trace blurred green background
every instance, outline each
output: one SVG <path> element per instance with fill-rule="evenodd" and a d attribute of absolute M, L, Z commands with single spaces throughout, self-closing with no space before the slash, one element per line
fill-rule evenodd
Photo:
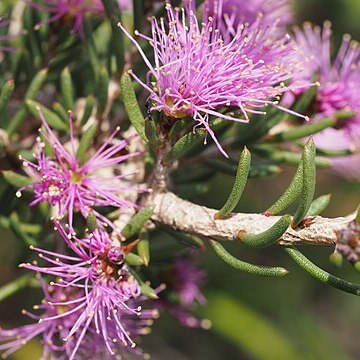
<path fill-rule="evenodd" d="M 152 334 L 144 339 L 142 345 L 155 359 L 166 360 L 199 359 L 218 360 L 222 359 L 257 360 L 360 360 L 360 299 L 352 295 L 346 294 L 316 282 L 291 263 L 281 248 L 259 251 L 248 250 L 238 244 L 228 247 L 234 255 L 256 263 L 286 266 L 291 272 L 286 278 L 278 279 L 260 278 L 235 271 L 210 253 L 201 256 L 200 262 L 208 270 L 208 280 L 204 290 L 208 299 L 208 305 L 199 311 L 199 315 L 212 320 L 213 328 L 208 331 L 183 328 L 173 319 L 165 315 L 155 323 Z M 360 39 L 360 0 L 298 0 L 294 2 L 297 23 L 307 20 L 320 24 L 327 19 L 333 23 L 334 34 L 338 44 L 343 33 L 350 33 L 354 39 Z M 318 194 L 333 193 L 332 204 L 324 215 L 333 216 L 344 215 L 355 209 L 360 199 L 360 184 L 346 182 L 325 171 L 320 171 L 318 175 Z M 242 211 L 263 211 L 281 192 L 289 181 L 294 169 L 286 169 L 278 178 L 252 180 L 248 183 L 246 193 L 238 209 Z M 1 233 L 0 264 L 0 286 L 18 276 L 19 271 L 12 264 L 23 260 L 17 250 L 17 242 L 10 233 Z M 33 290 L 27 289 L 0 304 L 0 323 L 12 325 L 21 324 L 23 320 L 20 314 L 22 307 L 30 308 L 37 300 Z M 208 194 L 195 201 L 214 207 L 220 207 L 232 183 L 232 178 L 223 176 L 215 178 Z M 332 249 L 310 248 L 304 250 L 319 265 L 352 281 L 360 281 L 359 275 L 346 265 L 340 270 L 333 268 L 327 260 Z M 39 359 L 41 351 L 39 345 L 35 341 L 14 355 L 13 359 L 24 360 Z"/>

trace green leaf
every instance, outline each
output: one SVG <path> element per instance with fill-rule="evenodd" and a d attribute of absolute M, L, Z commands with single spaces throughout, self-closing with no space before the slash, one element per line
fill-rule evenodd
<path fill-rule="evenodd" d="M 300 196 L 302 192 L 303 180 L 303 164 L 301 161 L 296 172 L 289 186 L 282 195 L 266 212 L 271 215 L 276 215 L 280 213 L 286 209 L 297 200 Z"/>
<path fill-rule="evenodd" d="M 149 282 L 144 282 L 141 278 L 139 274 L 132 269 L 130 269 L 130 271 L 131 273 L 138 282 L 140 285 L 141 294 L 151 299 L 158 299 L 158 297 L 156 291 L 150 286 Z"/>
<path fill-rule="evenodd" d="M 358 272 L 360 272 L 360 261 L 356 261 L 353 265 L 354 269 Z"/>
<path fill-rule="evenodd" d="M 279 219 L 275 224 L 265 231 L 261 233 L 255 234 L 247 233 L 240 231 L 238 237 L 242 242 L 251 247 L 260 248 L 264 247 L 269 246 L 277 242 L 287 230 L 291 223 L 292 217 L 289 215 L 285 215 Z"/>
<path fill-rule="evenodd" d="M 141 29 L 144 18 L 143 14 L 145 13 L 144 2 L 146 1 L 142 0 L 133 0 L 133 17 L 134 29 L 137 30 Z"/>
<path fill-rule="evenodd" d="M 342 291 L 356 295 L 360 296 L 360 285 L 349 282 L 334 276 L 330 274 L 313 263 L 304 255 L 298 250 L 294 247 L 289 247 L 284 249 L 294 261 L 304 270 L 310 275 L 317 280 L 325 284 L 327 284 Z"/>
<path fill-rule="evenodd" d="M 206 308 L 205 316 L 211 320 L 212 324 L 212 330 L 231 342 L 249 355 L 249 358 L 259 360 L 304 360 L 304 356 L 300 355 L 298 350 L 283 333 L 261 314 L 227 295 L 216 293 L 208 295 L 208 302 Z"/>
<path fill-rule="evenodd" d="M 326 209 L 330 202 L 331 198 L 331 194 L 326 194 L 328 195 L 323 195 L 319 197 L 312 202 L 310 207 L 307 213 L 306 217 L 315 216 L 319 215 Z"/>
<path fill-rule="evenodd" d="M 134 216 L 130 221 L 124 228 L 122 231 L 122 235 L 127 239 L 136 234 L 139 233 L 142 227 L 147 220 L 152 216 L 153 210 L 151 207 L 145 207 L 136 214 Z"/>
<path fill-rule="evenodd" d="M 147 231 L 143 231 L 140 233 L 139 240 L 139 241 L 137 245 L 137 250 L 138 254 L 142 259 L 144 263 L 145 266 L 149 266 L 148 265 L 150 261 L 150 256 L 149 239 L 149 235 Z"/>
<path fill-rule="evenodd" d="M 94 40 L 94 33 L 90 18 L 85 16 L 83 24 L 84 26 L 84 31 L 86 39 L 85 43 L 87 52 L 87 58 L 88 56 L 93 71 L 94 79 L 95 80 L 97 79 L 98 75 L 99 63 L 98 54 Z M 66 63 L 69 63 L 69 60 L 67 59 Z M 70 52 L 73 53 L 73 51 Z"/>
<path fill-rule="evenodd" d="M 98 228 L 98 225 L 96 217 L 93 210 L 91 209 L 88 214 L 86 220 L 87 227 L 90 232 L 94 232 L 93 231 Z"/>
<path fill-rule="evenodd" d="M 310 136 L 323 130 L 327 128 L 335 126 L 337 121 L 335 117 L 320 119 L 313 123 L 295 127 L 285 132 L 280 133 L 275 135 L 270 141 L 291 141 L 299 139 Z"/>
<path fill-rule="evenodd" d="M 2 173 L 3 176 L 6 181 L 11 185 L 17 188 L 19 188 L 32 184 L 33 181 L 28 177 L 26 176 L 21 175 L 13 171 L 9 170 L 3 170 Z"/>
<path fill-rule="evenodd" d="M 287 275 L 288 271 L 284 268 L 280 267 L 271 267 L 256 265 L 251 264 L 243 261 L 236 258 L 226 251 L 224 247 L 220 243 L 216 241 L 210 240 L 210 243 L 216 253 L 224 262 L 238 270 L 243 271 L 248 273 L 262 276 L 277 277 Z"/>
<path fill-rule="evenodd" d="M 330 149 L 318 148 L 316 149 L 317 155 L 319 155 L 329 157 L 341 157 L 348 156 L 354 154 L 354 151 L 350 149 L 336 150 Z"/>
<path fill-rule="evenodd" d="M 192 119 L 186 118 L 182 119 L 179 119 L 175 121 L 170 130 L 169 135 L 171 142 L 174 142 L 178 137 L 180 133 L 186 131 L 184 130 L 189 130 L 190 127 L 192 123 Z"/>
<path fill-rule="evenodd" d="M 161 146 L 162 144 L 157 134 L 158 133 L 157 128 L 155 122 L 151 119 L 146 118 L 145 121 L 145 133 L 149 144 L 154 150 Z"/>
<path fill-rule="evenodd" d="M 0 302 L 4 300 L 22 289 L 28 286 L 30 282 L 32 279 L 32 274 L 26 274 L 22 276 L 5 285 L 1 287 L 0 288 Z"/>
<path fill-rule="evenodd" d="M 71 75 L 68 67 L 65 67 L 60 76 L 60 87 L 64 102 L 64 107 L 65 105 L 66 110 L 73 110 L 74 104 L 74 93 L 75 93 Z"/>
<path fill-rule="evenodd" d="M 34 99 L 43 85 L 47 77 L 48 72 L 48 68 L 44 68 L 37 73 L 32 80 L 29 86 L 25 95 L 25 100 Z"/>
<path fill-rule="evenodd" d="M 343 255 L 337 251 L 335 250 L 329 257 L 329 261 L 335 266 L 339 268 L 342 266 L 343 262 Z"/>
<path fill-rule="evenodd" d="M 122 72 L 124 65 L 124 35 L 118 26 L 118 22 L 121 22 L 122 18 L 118 0 L 102 0 L 105 10 L 106 14 L 110 21 L 111 25 L 112 33 L 111 50 L 113 50 L 116 60 L 117 68 L 117 72 L 120 73 Z"/>
<path fill-rule="evenodd" d="M 69 131 L 69 124 L 66 123 L 55 113 L 41 104 L 33 100 L 27 100 L 26 105 L 28 109 L 37 119 L 41 120 L 41 117 L 40 112 L 41 112 L 49 125 L 51 127 L 57 130 L 67 132 Z"/>
<path fill-rule="evenodd" d="M 106 108 L 107 103 L 108 99 L 109 76 L 108 72 L 105 66 L 101 66 L 98 72 L 98 76 L 96 88 L 97 98 L 97 116 L 100 117 L 102 116 Z"/>
<path fill-rule="evenodd" d="M 37 95 L 39 91 L 44 83 L 47 77 L 48 69 L 46 68 L 41 70 L 35 75 L 30 84 L 24 98 L 25 102 L 34 99 Z M 8 135 L 13 135 L 19 128 L 22 124 L 24 120 L 27 113 L 27 109 L 25 105 L 22 105 L 12 119 L 7 128 Z"/>
<path fill-rule="evenodd" d="M 83 126 L 86 124 L 90 117 L 91 116 L 95 100 L 95 98 L 91 95 L 89 95 L 86 99 L 83 116 L 82 117 L 80 123 L 81 126 Z"/>
<path fill-rule="evenodd" d="M 304 93 L 303 93 L 293 106 L 293 111 L 297 112 L 298 113 L 305 113 L 313 101 L 317 92 L 319 84 L 320 83 L 316 83 L 316 85 L 311 87 Z M 296 118 L 296 116 L 292 116 L 289 118 Z"/>
<path fill-rule="evenodd" d="M 156 292 L 150 285 L 145 282 L 142 282 L 141 280 L 140 285 L 141 294 L 147 297 L 147 298 L 152 299 L 154 300 L 159 298 Z"/>
<path fill-rule="evenodd" d="M 267 145 L 260 145 L 253 148 L 253 152 L 255 152 L 264 158 L 269 159 L 278 164 L 284 164 L 294 166 L 298 166 L 301 161 L 302 154 L 286 151 L 282 151 L 275 147 L 271 147 Z M 317 168 L 329 168 L 332 164 L 330 160 L 322 157 L 315 157 L 315 163 Z"/>
<path fill-rule="evenodd" d="M 19 128 L 22 124 L 27 114 L 27 109 L 25 105 L 21 105 L 19 109 L 12 118 L 9 123 L 6 129 L 7 132 L 9 136 L 14 134 Z"/>
<path fill-rule="evenodd" d="M 316 148 L 313 140 L 310 138 L 304 148 L 302 160 L 303 164 L 303 183 L 301 195 L 298 208 L 293 218 L 293 227 L 297 227 L 305 217 L 312 203 L 315 191 L 316 179 L 316 171 L 315 160 Z"/>
<path fill-rule="evenodd" d="M 89 126 L 89 127 L 82 135 L 79 144 L 79 146 L 77 150 L 76 157 L 79 161 L 80 163 L 84 163 L 87 153 L 91 145 L 92 144 L 97 131 L 98 124 L 96 123 Z"/>
<path fill-rule="evenodd" d="M 202 142 L 203 142 L 207 134 L 206 128 L 199 128 L 194 131 L 190 131 L 178 140 L 164 158 L 164 163 L 169 164 L 183 156 L 198 146 Z M 215 131 L 220 129 L 229 124 L 221 119 L 216 119 L 210 123 L 210 127 Z"/>
<path fill-rule="evenodd" d="M 120 85 L 121 87 L 121 94 L 125 109 L 131 123 L 143 141 L 147 144 L 147 138 L 145 132 L 145 123 L 144 118 L 136 98 L 135 92 L 133 88 L 131 79 L 128 74 L 124 73 L 121 79 Z"/>
<path fill-rule="evenodd" d="M 251 154 L 247 148 L 245 147 L 242 152 L 240 157 L 236 175 L 232 190 L 225 204 L 215 215 L 215 219 L 221 219 L 227 217 L 234 209 L 239 202 L 247 182 L 251 161 Z"/>
<path fill-rule="evenodd" d="M 0 125 L 3 129 L 4 128 L 8 125 L 8 104 L 12 93 L 15 87 L 14 84 L 14 80 L 8 80 L 4 85 L 1 91 L 0 96 Z"/>
<path fill-rule="evenodd" d="M 31 237 L 27 235 L 22 227 L 18 214 L 14 212 L 9 216 L 10 222 L 10 227 L 13 232 L 20 240 L 24 242 L 27 246 L 36 245 L 36 241 Z"/>
<path fill-rule="evenodd" d="M 126 263 L 131 266 L 139 266 L 144 265 L 144 263 L 143 259 L 139 256 L 133 253 L 130 253 L 126 255 L 125 260 Z"/>
<path fill-rule="evenodd" d="M 283 171 L 282 170 L 279 166 L 270 164 L 271 165 L 265 164 L 260 164 L 258 165 L 254 164 L 256 165 L 251 166 L 248 178 L 261 178 L 275 176 L 281 173 Z"/>
<path fill-rule="evenodd" d="M 22 222 L 20 226 L 22 232 L 31 235 L 38 235 L 42 232 L 43 228 L 41 225 L 37 224 L 26 223 Z M 10 228 L 10 218 L 7 216 L 1 216 L 0 214 L 0 227 L 4 229 L 9 230 Z"/>
<path fill-rule="evenodd" d="M 56 102 L 52 105 L 52 108 L 53 112 L 57 114 L 62 120 L 62 121 L 66 123 L 69 121 L 69 117 L 68 113 L 60 103 Z"/>

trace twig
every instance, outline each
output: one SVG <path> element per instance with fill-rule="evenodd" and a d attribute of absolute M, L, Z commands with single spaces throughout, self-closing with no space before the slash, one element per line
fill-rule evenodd
<path fill-rule="evenodd" d="M 229 219 L 217 220 L 213 219 L 217 211 L 203 206 L 197 205 L 182 199 L 170 192 L 165 193 L 154 194 L 151 200 L 154 207 L 152 220 L 168 226 L 175 230 L 216 239 L 233 241 L 238 240 L 237 236 L 239 231 L 253 233 L 259 233 L 265 231 L 281 218 L 278 216 L 272 216 L 268 217 L 260 214 L 243 214 L 239 213 L 232 215 Z M 318 216 L 311 218 L 311 221 L 306 221 L 305 226 L 295 229 L 289 228 L 279 241 L 278 245 L 296 245 L 300 244 L 330 246 L 335 246 L 337 239 L 337 232 L 346 228 L 348 224 L 354 218 L 354 214 L 347 217 L 327 218 Z"/>

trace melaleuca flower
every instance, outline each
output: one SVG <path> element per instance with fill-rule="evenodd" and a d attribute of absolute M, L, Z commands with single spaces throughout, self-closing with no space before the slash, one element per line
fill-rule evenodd
<path fill-rule="evenodd" d="M 271 29 L 256 22 L 250 26 L 240 27 L 230 42 L 224 42 L 221 32 L 216 28 L 217 24 L 216 19 L 210 18 L 200 25 L 193 11 L 188 7 L 184 9 L 173 9 L 167 4 L 167 24 L 162 18 L 159 24 L 155 18 L 151 19 L 152 31 L 152 38 L 139 34 L 141 38 L 149 41 L 154 50 L 154 67 L 150 62 L 135 39 L 120 25 L 123 30 L 136 46 L 149 69 L 149 75 L 153 78 L 150 84 L 146 84 L 130 71 L 136 81 L 149 91 L 152 104 L 151 110 L 161 112 L 174 121 L 181 118 L 191 117 L 197 122 L 195 126 L 204 126 L 222 153 L 227 156 L 209 125 L 209 116 L 240 122 L 249 122 L 249 114 L 264 113 L 258 109 L 270 105 L 278 107 L 279 96 L 291 88 L 295 89 L 304 84 L 292 84 L 290 88 L 285 83 L 301 66 L 298 61 L 288 35 L 275 40 L 270 38 Z M 243 119 L 225 114 L 223 110 L 229 107 L 237 108 L 243 115 Z"/>
<path fill-rule="evenodd" d="M 340 231 L 336 231 L 337 238 L 336 251 L 344 256 L 349 262 L 354 263 L 358 262 L 360 259 L 360 225 L 356 221 L 352 221 L 348 223 L 346 228 Z"/>
<path fill-rule="evenodd" d="M 195 266 L 191 259 L 185 258 L 176 258 L 173 263 L 172 267 L 167 271 L 162 274 L 167 289 L 164 293 L 164 297 L 167 293 L 167 298 L 163 297 L 160 298 L 160 305 L 171 314 L 183 325 L 189 327 L 201 327 L 207 329 L 212 325 L 208 319 L 199 319 L 192 315 L 193 310 L 199 305 L 204 305 L 206 302 L 206 297 L 201 293 L 201 288 L 204 284 L 206 276 L 206 272 Z"/>
<path fill-rule="evenodd" d="M 272 26 L 277 23 L 277 28 L 272 28 L 276 31 L 273 33 L 279 33 L 287 25 L 291 23 L 292 19 L 291 4 L 291 0 L 253 0 L 249 1 L 229 0 L 206 0 L 203 5 L 203 15 L 206 20 L 210 16 L 215 17 L 219 17 L 222 25 L 221 29 L 223 33 L 227 31 L 231 32 L 233 34 L 239 26 L 248 23 L 252 24 L 257 21 L 260 16 L 262 26 Z"/>
<path fill-rule="evenodd" d="M 36 337 L 41 336 L 43 348 L 43 352 L 42 359 L 52 359 L 60 360 L 75 359 L 79 360 L 86 359 L 115 359 L 114 355 L 108 352 L 107 344 L 108 340 L 115 344 L 116 330 L 111 327 L 107 334 L 109 338 L 104 337 L 104 334 L 99 334 L 95 324 L 90 324 L 84 332 L 82 327 L 69 338 L 68 335 L 79 317 L 82 315 L 82 309 L 77 306 L 80 303 L 85 301 L 85 294 L 83 289 L 68 288 L 64 288 L 46 284 L 43 279 L 40 278 L 45 297 L 41 304 L 33 307 L 35 312 L 40 312 L 40 314 L 36 314 L 23 310 L 23 313 L 37 322 L 12 329 L 0 329 L 0 350 L 2 353 L 2 358 L 6 358 L 23 346 L 29 341 Z M 140 335 L 148 332 L 148 327 L 154 316 L 154 310 L 144 310 L 141 317 L 124 316 L 123 322 L 133 335 Z M 113 353 L 120 354 L 130 351 L 119 342 Z M 141 354 L 141 349 L 136 352 Z M 135 352 L 131 348 L 130 352 Z"/>
<path fill-rule="evenodd" d="M 360 152 L 360 45 L 351 39 L 349 35 L 345 35 L 341 46 L 335 59 L 332 62 L 331 45 L 331 24 L 326 22 L 322 30 L 318 27 L 312 27 L 309 23 L 305 24 L 303 29 L 295 29 L 295 39 L 299 49 L 299 54 L 307 60 L 305 70 L 297 75 L 306 80 L 316 76 L 320 83 L 313 106 L 316 111 L 313 121 L 334 115 L 338 111 L 348 111 L 354 115 L 349 118 L 338 122 L 334 128 L 329 128 L 314 136 L 315 144 L 321 148 L 336 150 L 350 149 L 356 153 Z M 333 159 L 334 169 L 343 176 L 360 180 L 360 155 L 354 155 Z"/>
<path fill-rule="evenodd" d="M 31 6 L 38 10 L 49 12 L 51 16 L 37 25 L 38 26 L 49 23 L 58 21 L 63 18 L 67 22 L 73 23 L 73 31 L 83 36 L 83 24 L 85 16 L 89 15 L 96 16 L 105 16 L 105 11 L 101 0 L 40 0 L 38 1 L 30 0 Z M 118 0 L 118 3 L 121 10 L 128 10 L 131 5 L 131 0 Z"/>
<path fill-rule="evenodd" d="M 79 212 L 86 218 L 91 207 L 108 206 L 119 208 L 137 207 L 121 196 L 121 192 L 145 191 L 125 182 L 125 178 L 132 174 L 111 175 L 117 165 L 140 153 L 127 153 L 126 148 L 131 140 L 119 140 L 115 139 L 120 129 L 115 130 L 101 147 L 83 164 L 79 162 L 76 156 L 76 140 L 73 133 L 73 124 L 70 118 L 70 139 L 69 146 L 65 147 L 50 128 L 42 114 L 41 115 L 42 121 L 45 131 L 41 131 L 41 135 L 50 146 L 53 151 L 53 155 L 47 156 L 45 146 L 40 137 L 37 138 L 37 149 L 35 155 L 36 162 L 23 160 L 24 169 L 35 182 L 18 190 L 17 196 L 21 196 L 22 191 L 26 189 L 32 189 L 34 193 L 34 200 L 29 204 L 32 206 L 42 202 L 47 202 L 56 208 L 57 218 L 68 216 L 69 227 L 73 231 L 73 218 L 75 212 Z M 102 224 L 112 226 L 111 222 L 97 211 L 93 212 Z M 111 173 L 102 173 L 111 167 Z"/>
<path fill-rule="evenodd" d="M 10 330 L 0 329 L 0 351 L 2 351 L 2 357 L 6 358 L 36 336 L 42 336 L 43 354 L 42 359 L 68 359 L 78 341 L 76 336 L 72 337 L 67 343 L 63 343 L 63 339 L 71 329 L 79 314 L 73 311 L 80 299 L 83 299 L 83 290 L 65 289 L 49 286 L 39 277 L 44 293 L 44 301 L 39 305 L 34 306 L 34 310 L 42 312 L 39 315 L 23 310 L 24 314 L 37 322 L 35 323 L 18 327 Z M 83 342 L 79 348 L 79 352 L 91 354 L 91 347 L 87 349 L 88 344 Z M 69 314 L 65 317 L 60 316 L 64 311 Z M 61 306 L 55 305 L 61 301 Z"/>
<path fill-rule="evenodd" d="M 136 346 L 133 337 L 143 334 L 147 334 L 154 318 L 159 315 L 156 309 L 143 310 L 141 305 L 150 302 L 141 295 L 140 285 L 124 262 L 125 254 L 120 246 L 114 245 L 108 234 L 102 230 L 96 230 L 83 239 L 79 239 L 75 237 L 71 239 L 58 222 L 57 229 L 67 244 L 74 252 L 73 257 L 36 248 L 32 248 L 39 253 L 40 258 L 48 262 L 51 266 L 43 267 L 36 264 L 23 264 L 22 267 L 55 277 L 55 281 L 50 283 L 53 287 L 66 290 L 83 291 L 83 296 L 78 298 L 73 308 L 63 310 L 62 314 L 52 317 L 43 318 L 44 322 L 67 317 L 76 312 L 77 317 L 63 338 L 65 342 L 72 341 L 73 337 L 79 339 L 69 358 L 74 360 L 78 348 L 85 337 L 93 336 L 103 343 L 108 353 L 112 356 L 119 352 L 130 350 Z M 67 301 L 60 301 L 52 305 L 67 306 Z"/>

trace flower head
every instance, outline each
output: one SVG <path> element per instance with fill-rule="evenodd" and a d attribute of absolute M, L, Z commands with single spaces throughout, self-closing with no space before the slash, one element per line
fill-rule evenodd
<path fill-rule="evenodd" d="M 76 150 L 76 141 L 74 137 L 72 120 L 70 118 L 70 135 L 69 148 L 60 142 L 56 135 L 50 128 L 42 114 L 41 115 L 45 131 L 41 131 L 41 135 L 50 146 L 53 151 L 52 157 L 46 154 L 45 145 L 40 137 L 37 138 L 37 150 L 35 154 L 36 162 L 23 160 L 25 169 L 34 182 L 29 186 L 19 189 L 17 196 L 21 196 L 21 192 L 27 188 L 34 190 L 34 199 L 30 204 L 31 206 L 43 202 L 47 202 L 57 208 L 57 217 L 61 218 L 67 215 L 71 230 L 73 230 L 73 220 L 74 214 L 77 210 L 86 218 L 91 207 L 108 206 L 119 208 L 137 207 L 121 196 L 122 192 L 145 191 L 125 182 L 125 178 L 131 174 L 112 175 L 113 168 L 109 175 L 106 171 L 140 153 L 127 153 L 126 148 L 130 140 L 115 140 L 119 129 L 115 130 L 101 147 L 83 164 L 77 159 Z M 112 226 L 111 222 L 98 212 L 94 211 L 95 216 L 99 219 L 102 224 Z"/>
<path fill-rule="evenodd" d="M 340 231 L 336 232 L 337 238 L 336 251 L 343 255 L 349 262 L 354 263 L 358 262 L 360 259 L 360 225 L 354 220 L 349 223 L 346 228 Z"/>
<path fill-rule="evenodd" d="M 317 110 L 313 120 L 334 115 L 339 111 L 345 110 L 354 114 L 349 118 L 338 122 L 334 128 L 329 128 L 313 137 L 318 147 L 339 150 L 349 149 L 354 151 L 355 155 L 333 159 L 334 169 L 343 176 L 360 180 L 360 95 L 360 45 L 351 39 L 349 35 L 345 35 L 341 46 L 335 59 L 332 61 L 331 46 L 331 23 L 326 22 L 322 30 L 318 27 L 312 27 L 309 23 L 305 24 L 303 29 L 295 29 L 295 40 L 299 49 L 299 54 L 306 60 L 305 69 L 299 76 L 306 80 L 316 76 L 320 83 L 315 99 L 314 108 Z"/>
<path fill-rule="evenodd" d="M 220 17 L 223 26 L 221 28 L 223 33 L 228 32 L 234 33 L 238 27 L 243 24 L 256 22 L 260 16 L 262 26 L 273 26 L 274 22 L 279 26 L 275 29 L 277 33 L 292 21 L 291 2 L 290 0 L 253 0 L 249 1 L 229 0 L 205 0 L 203 7 L 203 15 L 206 20 L 210 16 L 214 17 L 216 16 Z"/>
<path fill-rule="evenodd" d="M 78 316 L 78 312 L 72 312 L 78 302 L 77 299 L 82 297 L 83 290 L 74 291 L 74 289 L 63 289 L 52 286 L 48 286 L 41 277 L 39 277 L 44 293 L 44 301 L 39 305 L 34 306 L 34 310 L 42 312 L 39 315 L 23 310 L 23 314 L 36 321 L 35 323 L 18 327 L 10 330 L 0 329 L 0 351 L 4 352 L 1 357 L 6 358 L 36 336 L 42 335 L 43 351 L 43 358 L 48 360 L 48 358 L 61 360 L 67 359 L 71 352 L 77 341 L 76 337 L 72 337 L 68 343 L 63 343 L 63 339 L 71 328 Z M 83 343 L 80 349 L 81 352 L 90 354 L 91 353 L 87 347 L 89 344 Z M 64 311 L 69 313 L 69 316 L 63 318 L 61 315 Z M 60 302 L 65 305 L 59 306 L 55 305 Z"/>
<path fill-rule="evenodd" d="M 69 358 L 74 359 L 79 348 L 84 340 L 91 336 L 103 343 L 108 353 L 112 356 L 125 348 L 131 349 L 135 347 L 134 336 L 148 333 L 149 327 L 158 313 L 156 309 L 142 309 L 142 304 L 146 303 L 145 298 L 141 296 L 140 286 L 138 282 L 124 263 L 124 253 L 120 246 L 115 245 L 109 235 L 104 230 L 96 230 L 84 239 L 74 238 L 70 239 L 61 225 L 57 223 L 57 228 L 65 241 L 75 254 L 75 256 L 69 256 L 35 248 L 41 258 L 52 266 L 41 267 L 36 264 L 22 264 L 23 267 L 45 274 L 54 276 L 57 280 L 49 284 L 57 288 L 78 291 L 82 291 L 82 295 L 76 299 L 74 308 L 64 310 L 61 315 L 56 315 L 56 319 L 65 318 L 76 312 L 77 316 L 63 338 L 66 343 L 74 338 L 78 339 Z M 67 301 L 59 301 L 51 305 L 62 306 L 67 306 Z M 44 323 L 54 318 L 43 318 Z"/>
<path fill-rule="evenodd" d="M 250 113 L 264 113 L 258 109 L 270 104 L 278 107 L 279 96 L 291 88 L 297 88 L 300 84 L 294 84 L 289 88 L 285 83 L 300 66 L 287 35 L 277 39 L 270 38 L 271 26 L 265 27 L 257 22 L 239 27 L 232 40 L 226 43 L 217 27 L 218 22 L 211 17 L 200 25 L 194 13 L 190 8 L 174 9 L 167 3 L 167 24 L 162 18 L 159 23 L 154 17 L 151 21 L 152 29 L 152 38 L 139 34 L 144 39 L 148 40 L 153 47 L 155 66 L 152 65 L 134 38 L 121 27 L 137 47 L 149 69 L 150 76 L 153 77 L 151 84 L 145 84 L 131 72 L 132 76 L 149 92 L 153 105 L 151 111 L 159 111 L 174 120 L 191 116 L 196 122 L 196 126 L 203 126 L 213 139 L 222 153 L 227 156 L 209 125 L 209 115 L 240 122 L 248 122 Z M 224 110 L 230 107 L 239 109 L 244 119 L 224 114 Z"/>
<path fill-rule="evenodd" d="M 49 23 L 56 22 L 63 18 L 67 22 L 73 23 L 73 31 L 80 34 L 81 38 L 84 36 L 83 29 L 83 24 L 85 16 L 89 15 L 98 16 L 105 16 L 105 11 L 101 0 L 41 0 L 40 3 L 35 1 L 31 1 L 31 6 L 38 10 L 50 12 L 51 16 L 37 25 L 38 26 Z M 131 1 L 127 0 L 118 0 L 118 3 L 121 10 L 128 10 L 131 5 Z"/>
<path fill-rule="evenodd" d="M 183 325 L 189 327 L 196 327 L 209 328 L 211 325 L 210 321 L 206 319 L 198 319 L 192 315 L 192 311 L 196 308 L 197 304 L 203 305 L 206 303 L 206 299 L 200 289 L 203 285 L 207 274 L 195 265 L 191 259 L 178 257 L 174 260 L 173 265 L 167 272 L 163 273 L 164 280 L 169 294 L 168 298 L 161 298 L 160 302 L 162 307 L 168 311 Z"/>

